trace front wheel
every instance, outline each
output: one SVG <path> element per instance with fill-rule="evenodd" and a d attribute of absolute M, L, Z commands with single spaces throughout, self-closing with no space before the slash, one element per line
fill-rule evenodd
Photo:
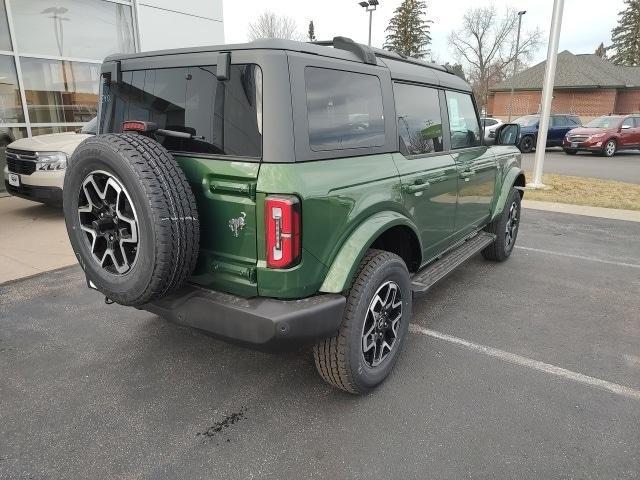
<path fill-rule="evenodd" d="M 482 253 L 485 259 L 493 261 L 502 262 L 509 258 L 515 245 L 519 229 L 521 209 L 521 199 L 520 192 L 512 187 L 509 197 L 501 214 L 484 229 L 488 232 L 497 236 L 495 242 L 484 249 Z"/>
<path fill-rule="evenodd" d="M 605 143 L 604 147 L 603 148 L 603 155 L 606 157 L 613 157 L 615 154 L 617 149 L 617 145 L 616 141 L 612 139 Z"/>
<path fill-rule="evenodd" d="M 533 137 L 529 136 L 525 136 L 521 141 L 519 145 L 519 148 L 522 153 L 529 153 L 533 151 L 534 147 L 534 141 Z"/>
<path fill-rule="evenodd" d="M 408 269 L 403 260 L 395 254 L 378 250 L 370 250 L 362 261 L 352 286 L 348 293 L 342 324 L 339 331 L 335 336 L 319 341 L 313 348 L 316 367 L 320 375 L 327 383 L 353 394 L 364 394 L 386 379 L 392 370 L 399 356 L 407 335 L 412 311 L 412 294 Z"/>

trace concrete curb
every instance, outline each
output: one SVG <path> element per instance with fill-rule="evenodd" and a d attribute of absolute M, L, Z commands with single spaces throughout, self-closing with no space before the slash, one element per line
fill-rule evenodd
<path fill-rule="evenodd" d="M 564 213 L 617 220 L 636 222 L 640 222 L 640 211 L 626 210 L 588 206 L 529 200 L 523 200 L 523 207 L 528 209 L 548 211 L 560 213 Z"/>

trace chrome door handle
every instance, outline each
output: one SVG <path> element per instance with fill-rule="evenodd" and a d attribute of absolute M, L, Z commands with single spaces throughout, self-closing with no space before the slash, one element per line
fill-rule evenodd
<path fill-rule="evenodd" d="M 476 174 L 476 171 L 474 170 L 465 170 L 461 172 L 460 173 L 460 177 L 463 178 L 469 178 Z"/>

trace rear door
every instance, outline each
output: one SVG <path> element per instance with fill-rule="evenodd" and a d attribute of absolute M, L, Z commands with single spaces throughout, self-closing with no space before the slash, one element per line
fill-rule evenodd
<path fill-rule="evenodd" d="M 468 93 L 452 91 L 446 91 L 446 99 L 449 130 L 452 154 L 456 164 L 458 189 L 457 207 L 455 225 L 455 230 L 458 236 L 462 236 L 478 228 L 489 216 L 496 186 L 497 164 L 495 157 L 487 146 L 482 145 L 481 138 L 481 131 L 476 108 L 472 96 Z"/>
<path fill-rule="evenodd" d="M 636 116 L 638 117 L 634 117 L 634 125 L 633 129 L 634 133 L 633 140 L 633 146 L 637 148 L 640 147 L 640 116 Z"/>
<path fill-rule="evenodd" d="M 154 122 L 161 129 L 179 132 L 183 136 L 150 134 L 172 153 L 186 175 L 196 197 L 200 222 L 200 256 L 192 281 L 207 287 L 247 296 L 256 295 L 257 232 L 256 217 L 256 186 L 262 153 L 262 69 L 255 63 L 234 63 L 243 57 L 235 53 L 228 81 L 218 81 L 216 75 L 216 55 L 202 58 L 186 57 L 184 66 L 180 66 L 180 57 L 173 59 L 174 68 L 154 68 L 157 64 L 166 65 L 166 58 L 156 62 L 137 59 L 128 63 L 122 62 L 122 80 L 104 89 L 100 132 L 121 132 L 123 122 L 127 120 Z"/>
<path fill-rule="evenodd" d="M 619 141 L 619 147 L 626 148 L 630 148 L 640 142 L 637 142 L 637 132 L 635 128 L 635 122 L 633 117 L 627 117 L 622 123 L 620 128 Z"/>
<path fill-rule="evenodd" d="M 402 194 L 405 205 L 419 229 L 423 246 L 423 257 L 426 261 L 447 247 L 453 233 L 455 219 L 457 195 L 457 170 L 455 161 L 444 144 L 443 124 L 441 112 L 441 102 L 444 102 L 444 92 L 431 87 L 395 82 L 394 87 L 400 154 L 394 154 L 394 160 L 399 171 L 402 185 Z"/>
<path fill-rule="evenodd" d="M 563 139 L 566 134 L 573 126 L 570 126 L 568 122 L 567 117 L 562 115 L 555 115 L 550 117 L 550 125 L 548 133 L 547 144 L 549 146 L 557 146 L 562 144 Z"/>

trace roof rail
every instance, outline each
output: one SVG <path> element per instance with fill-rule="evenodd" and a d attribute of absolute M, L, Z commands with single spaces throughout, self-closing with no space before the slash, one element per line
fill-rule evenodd
<path fill-rule="evenodd" d="M 321 46 L 332 46 L 337 49 L 348 51 L 352 52 L 362 60 L 366 64 L 376 65 L 377 63 L 376 55 L 372 49 L 364 45 L 357 43 L 350 38 L 338 36 L 333 38 L 333 40 L 325 41 L 320 41 L 310 42 L 310 43 Z"/>

